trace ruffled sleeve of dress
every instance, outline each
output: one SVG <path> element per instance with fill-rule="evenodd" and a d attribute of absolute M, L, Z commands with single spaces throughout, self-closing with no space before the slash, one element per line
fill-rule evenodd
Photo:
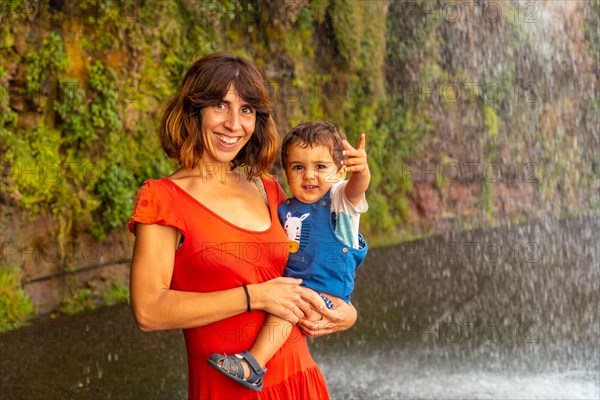
<path fill-rule="evenodd" d="M 139 190 L 136 199 L 133 210 L 133 214 L 128 224 L 129 229 L 135 236 L 135 224 L 138 222 L 144 224 L 155 224 L 175 227 L 185 235 L 186 231 L 184 220 L 179 209 L 176 205 L 175 199 L 177 194 L 175 184 L 166 178 L 159 180 L 147 180 Z"/>

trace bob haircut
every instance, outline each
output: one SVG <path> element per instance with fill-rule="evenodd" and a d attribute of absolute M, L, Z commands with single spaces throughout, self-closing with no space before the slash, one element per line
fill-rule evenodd
<path fill-rule="evenodd" d="M 337 126 L 329 122 L 318 120 L 300 123 L 285 135 L 282 143 L 281 154 L 281 161 L 283 169 L 287 168 L 287 159 L 288 149 L 294 145 L 298 145 L 303 148 L 318 146 L 323 146 L 328 149 L 338 169 L 340 168 L 341 162 L 344 159 L 342 141 L 347 139 L 345 135 Z"/>
<path fill-rule="evenodd" d="M 248 179 L 257 176 L 268 176 L 270 167 L 277 158 L 279 138 L 273 118 L 271 102 L 263 78 L 253 63 L 244 58 L 225 52 L 215 52 L 202 57 L 194 62 L 187 72 L 180 87 L 168 102 L 160 123 L 160 137 L 162 148 L 169 157 L 177 160 L 183 168 L 195 168 L 199 162 L 205 147 L 202 131 L 202 117 L 200 112 L 202 108 L 216 105 L 224 98 L 232 83 L 239 94 L 256 112 L 255 130 L 249 141 L 240 151 L 232 161 L 232 168 L 242 167 L 246 169 Z"/>

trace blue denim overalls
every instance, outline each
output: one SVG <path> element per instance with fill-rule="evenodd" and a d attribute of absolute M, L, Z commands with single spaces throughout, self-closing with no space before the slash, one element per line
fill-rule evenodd
<path fill-rule="evenodd" d="M 359 248 L 353 248 L 351 244 L 345 244 L 337 236 L 334 229 L 335 217 L 331 210 L 330 191 L 317 202 L 310 204 L 305 204 L 293 198 L 288 199 L 278 207 L 278 213 L 279 219 L 287 233 L 290 245 L 290 251 L 285 276 L 303 279 L 302 284 L 320 293 L 330 294 L 349 302 L 354 286 L 355 269 L 359 267 L 367 253 L 368 246 L 363 237 L 359 233 Z"/>

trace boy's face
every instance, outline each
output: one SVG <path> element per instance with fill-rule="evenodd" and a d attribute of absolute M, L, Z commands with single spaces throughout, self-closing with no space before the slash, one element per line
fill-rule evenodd
<path fill-rule="evenodd" d="M 285 170 L 287 180 L 293 195 L 298 200 L 304 203 L 313 203 L 317 201 L 326 194 L 333 184 L 338 182 L 345 177 L 345 167 L 340 168 L 334 161 L 328 148 L 320 145 L 302 147 L 298 144 L 293 144 L 288 148 L 287 157 L 287 164 Z"/>

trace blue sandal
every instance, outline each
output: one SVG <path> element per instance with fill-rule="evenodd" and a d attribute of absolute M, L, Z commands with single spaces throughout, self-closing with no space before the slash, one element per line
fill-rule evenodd
<path fill-rule="evenodd" d="M 209 364 L 224 374 L 248 388 L 259 392 L 263 386 L 263 379 L 267 369 L 261 367 L 252 355 L 247 350 L 233 355 L 224 355 L 217 353 L 211 355 L 208 360 Z M 248 364 L 250 371 L 250 376 L 246 379 L 244 379 L 244 371 L 242 362 L 246 362 Z"/>

